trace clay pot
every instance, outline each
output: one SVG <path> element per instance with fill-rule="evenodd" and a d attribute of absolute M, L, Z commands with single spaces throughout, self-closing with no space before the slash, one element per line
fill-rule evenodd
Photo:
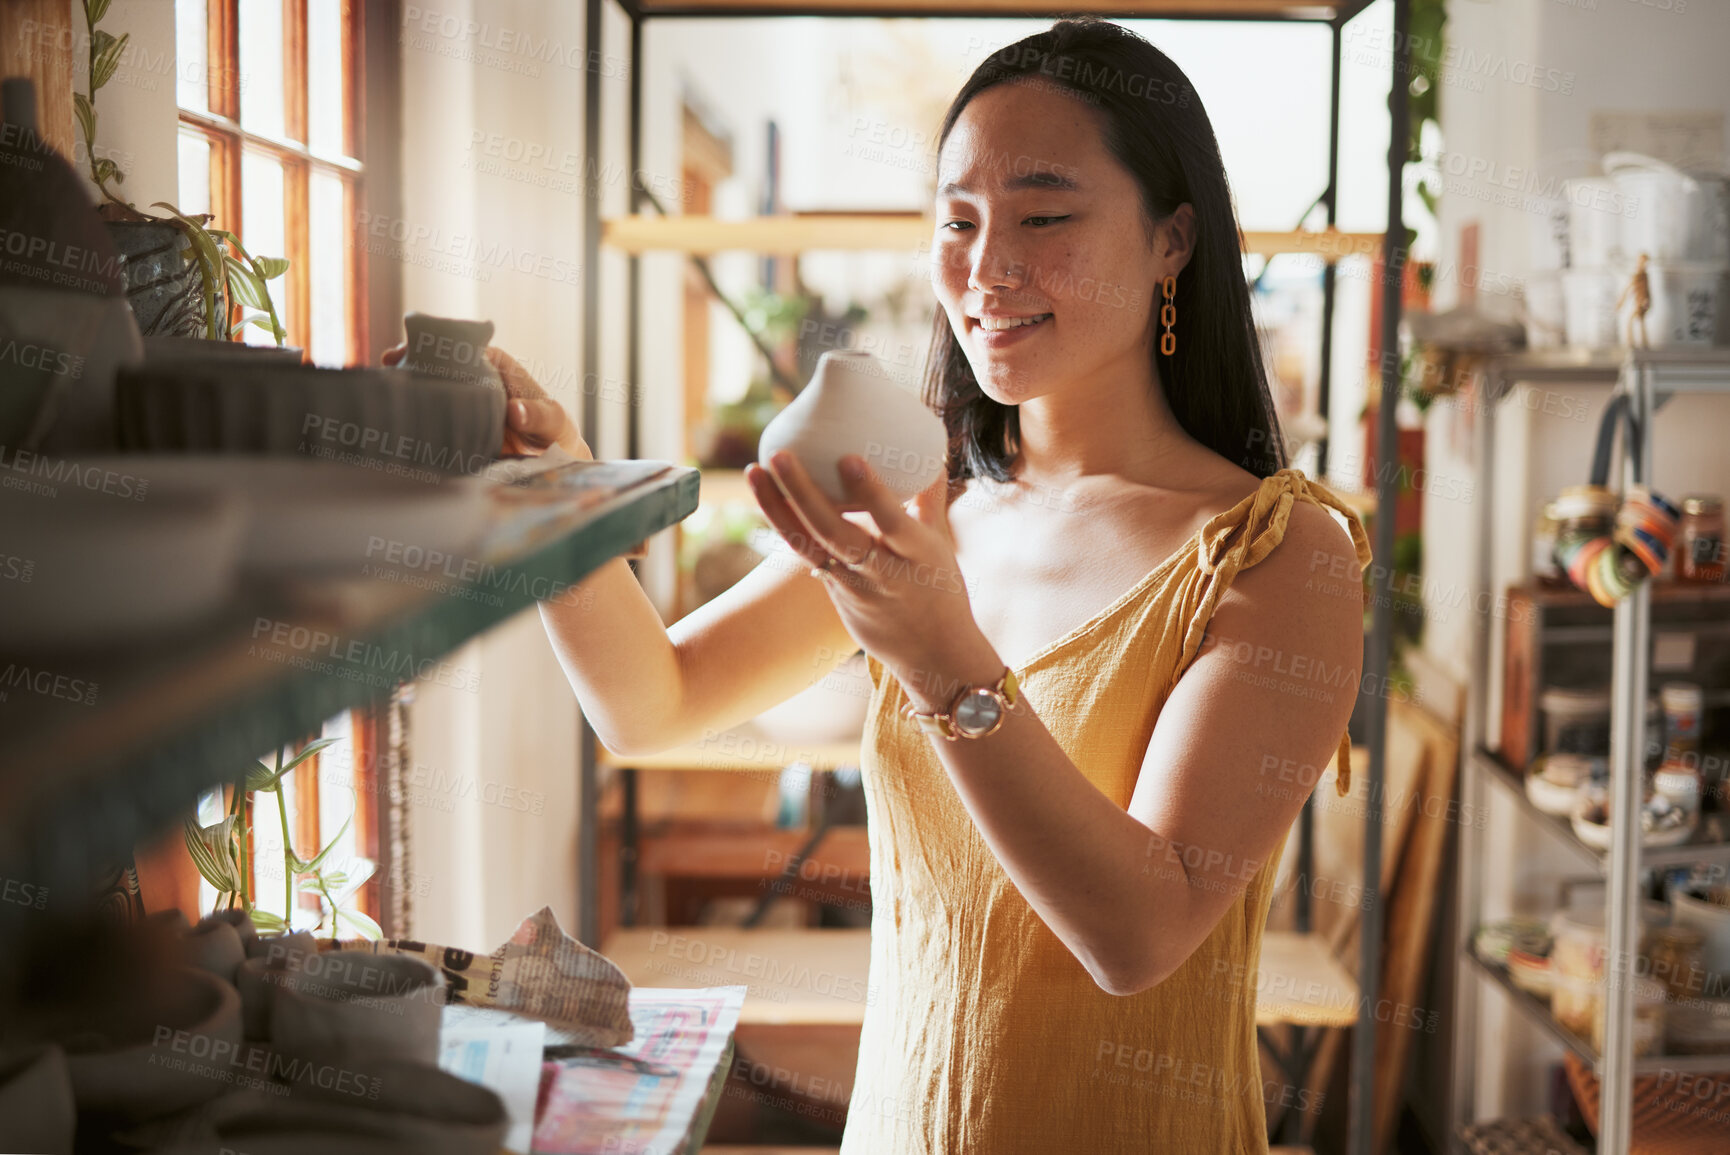
<path fill-rule="evenodd" d="M 71 1082 L 64 1053 L 58 1046 L 48 1045 L 0 1054 L 0 1151 L 39 1152 L 48 1155 L 71 1155 L 76 1120 Z"/>
<path fill-rule="evenodd" d="M 185 934 L 182 945 L 186 963 L 210 973 L 230 984 L 234 983 L 237 970 L 245 959 L 245 950 L 238 929 L 229 922 L 212 917 L 205 919 Z"/>
<path fill-rule="evenodd" d="M 69 1053 L 66 1060 L 77 1110 L 119 1120 L 141 1120 L 188 1109 L 231 1089 L 223 1074 L 239 1051 L 241 1039 L 241 1006 L 236 989 L 206 971 L 188 967 L 170 972 L 149 999 L 129 1008 L 123 1020 L 113 1022 L 109 1038 L 115 1044 L 105 1049 Z"/>
<path fill-rule="evenodd" d="M 484 354 L 494 334 L 494 324 L 489 321 L 471 321 L 437 317 L 418 312 L 411 312 L 404 315 L 407 351 L 399 367 L 439 377 L 497 389 L 502 387 L 502 378 Z"/>
<path fill-rule="evenodd" d="M 377 955 L 358 950 L 326 952 L 291 961 L 286 971 L 278 975 L 270 998 L 269 1029 L 273 1047 L 287 1056 L 344 1064 L 366 1059 L 403 1059 L 436 1065 L 445 980 L 438 968 L 410 955 L 389 954 Z"/>
<path fill-rule="evenodd" d="M 349 1077 L 322 1088 L 316 1082 L 296 1083 L 290 1097 L 241 1094 L 211 1105 L 195 1122 L 196 1135 L 183 1137 L 168 1149 L 175 1155 L 218 1155 L 222 1150 L 258 1155 L 299 1155 L 314 1151 L 324 1155 L 497 1155 L 509 1123 L 503 1102 L 494 1092 L 426 1064 L 377 1060 L 345 1072 Z"/>
<path fill-rule="evenodd" d="M 929 486 L 944 474 L 947 437 L 943 422 L 917 397 L 893 383 L 875 357 L 865 352 L 831 350 L 823 354 L 809 384 L 764 430 L 759 443 L 759 461 L 766 467 L 772 453 L 783 448 L 793 453 L 823 492 L 844 512 L 862 508 L 848 502 L 837 465 L 842 455 L 860 454 L 876 475 L 905 501 Z"/>
<path fill-rule="evenodd" d="M 127 452 L 299 455 L 432 475 L 481 473 L 491 464 L 503 439 L 505 400 L 503 389 L 476 390 L 469 382 L 386 368 L 325 368 L 298 364 L 285 357 L 250 356 L 198 356 L 149 362 L 116 373 L 112 410 L 120 449 Z"/>
<path fill-rule="evenodd" d="M 305 956 L 316 954 L 316 942 L 309 933 L 300 932 L 295 934 L 260 937 L 255 934 L 245 944 L 247 957 L 237 968 L 234 980 L 241 1001 L 244 1038 L 254 1041 L 265 1041 L 270 1038 L 271 1016 L 276 989 L 290 968 L 291 959 L 296 968 Z"/>
<path fill-rule="evenodd" d="M 219 921 L 228 923 L 234 927 L 242 945 L 244 957 L 250 957 L 259 936 L 249 913 L 242 909 L 236 908 L 217 912 L 209 916 L 205 921 Z"/>

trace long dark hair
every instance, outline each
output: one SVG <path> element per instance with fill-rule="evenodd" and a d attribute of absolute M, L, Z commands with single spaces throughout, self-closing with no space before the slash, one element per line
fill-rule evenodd
<path fill-rule="evenodd" d="M 1214 131 L 1193 88 L 1176 64 L 1144 38 L 1110 21 L 1086 16 L 1062 21 L 991 55 L 976 69 L 948 108 L 938 140 L 939 151 L 968 102 L 989 87 L 1023 77 L 1061 87 L 1105 114 L 1105 145 L 1139 183 L 1145 222 L 1151 227 L 1187 201 L 1196 213 L 1196 238 L 1190 260 L 1175 281 L 1175 352 L 1167 357 L 1151 338 L 1162 299 L 1149 302 L 1150 354 L 1167 403 L 1183 429 L 1200 443 L 1262 478 L 1285 466 L 1286 455 L 1268 385 L 1240 255 L 1242 240 Z M 995 402 L 982 391 L 943 310 L 937 310 L 924 387 L 925 402 L 942 415 L 949 434 L 949 479 L 978 476 L 1007 482 L 1019 441 L 1018 409 Z"/>

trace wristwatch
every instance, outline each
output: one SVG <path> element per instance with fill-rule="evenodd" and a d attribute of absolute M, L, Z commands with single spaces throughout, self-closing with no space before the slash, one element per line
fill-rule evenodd
<path fill-rule="evenodd" d="M 927 734 L 952 741 L 961 738 L 975 739 L 989 735 L 1000 727 L 1006 715 L 1020 707 L 1021 697 L 1012 669 L 1006 667 L 995 685 L 969 685 L 961 688 L 944 711 L 918 712 L 909 702 L 902 711 Z"/>

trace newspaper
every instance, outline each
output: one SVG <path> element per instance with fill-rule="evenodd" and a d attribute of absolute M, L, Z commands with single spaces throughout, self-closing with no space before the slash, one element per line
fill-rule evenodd
<path fill-rule="evenodd" d="M 417 955 L 440 969 L 446 978 L 447 1003 L 500 1009 L 548 1023 L 558 1030 L 548 1038 L 593 1047 L 613 1047 L 632 1042 L 634 1031 L 630 1009 L 631 986 L 623 971 L 615 963 L 566 935 L 549 906 L 522 922 L 510 939 L 489 955 L 477 955 L 466 950 L 411 940 L 344 940 L 335 944 L 336 949 Z"/>
<path fill-rule="evenodd" d="M 499 1013 L 471 1007 L 445 1007 L 440 1036 L 439 1066 L 449 1073 L 492 1089 L 504 1103 L 510 1123 L 502 1147 L 518 1155 L 530 1155 L 547 1027 L 544 1022 L 511 1018 Z"/>
<path fill-rule="evenodd" d="M 629 996 L 636 1037 L 630 1044 L 609 1050 L 562 1048 L 543 1065 L 541 1106 L 534 1133 L 534 1151 L 554 1155 L 677 1155 L 694 1148 L 719 1096 L 715 1086 L 726 1074 L 724 1067 L 747 989 L 743 985 L 698 989 L 633 988 Z"/>

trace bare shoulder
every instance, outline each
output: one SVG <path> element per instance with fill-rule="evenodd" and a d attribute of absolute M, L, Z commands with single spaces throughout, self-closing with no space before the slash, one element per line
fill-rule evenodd
<path fill-rule="evenodd" d="M 1361 633 L 1363 601 L 1361 573 L 1353 538 L 1336 513 L 1313 502 L 1300 500 L 1292 503 L 1282 538 L 1275 547 L 1251 567 L 1239 573 L 1218 606 L 1222 612 L 1250 615 L 1259 619 L 1288 619 L 1288 626 L 1311 636 Z"/>

